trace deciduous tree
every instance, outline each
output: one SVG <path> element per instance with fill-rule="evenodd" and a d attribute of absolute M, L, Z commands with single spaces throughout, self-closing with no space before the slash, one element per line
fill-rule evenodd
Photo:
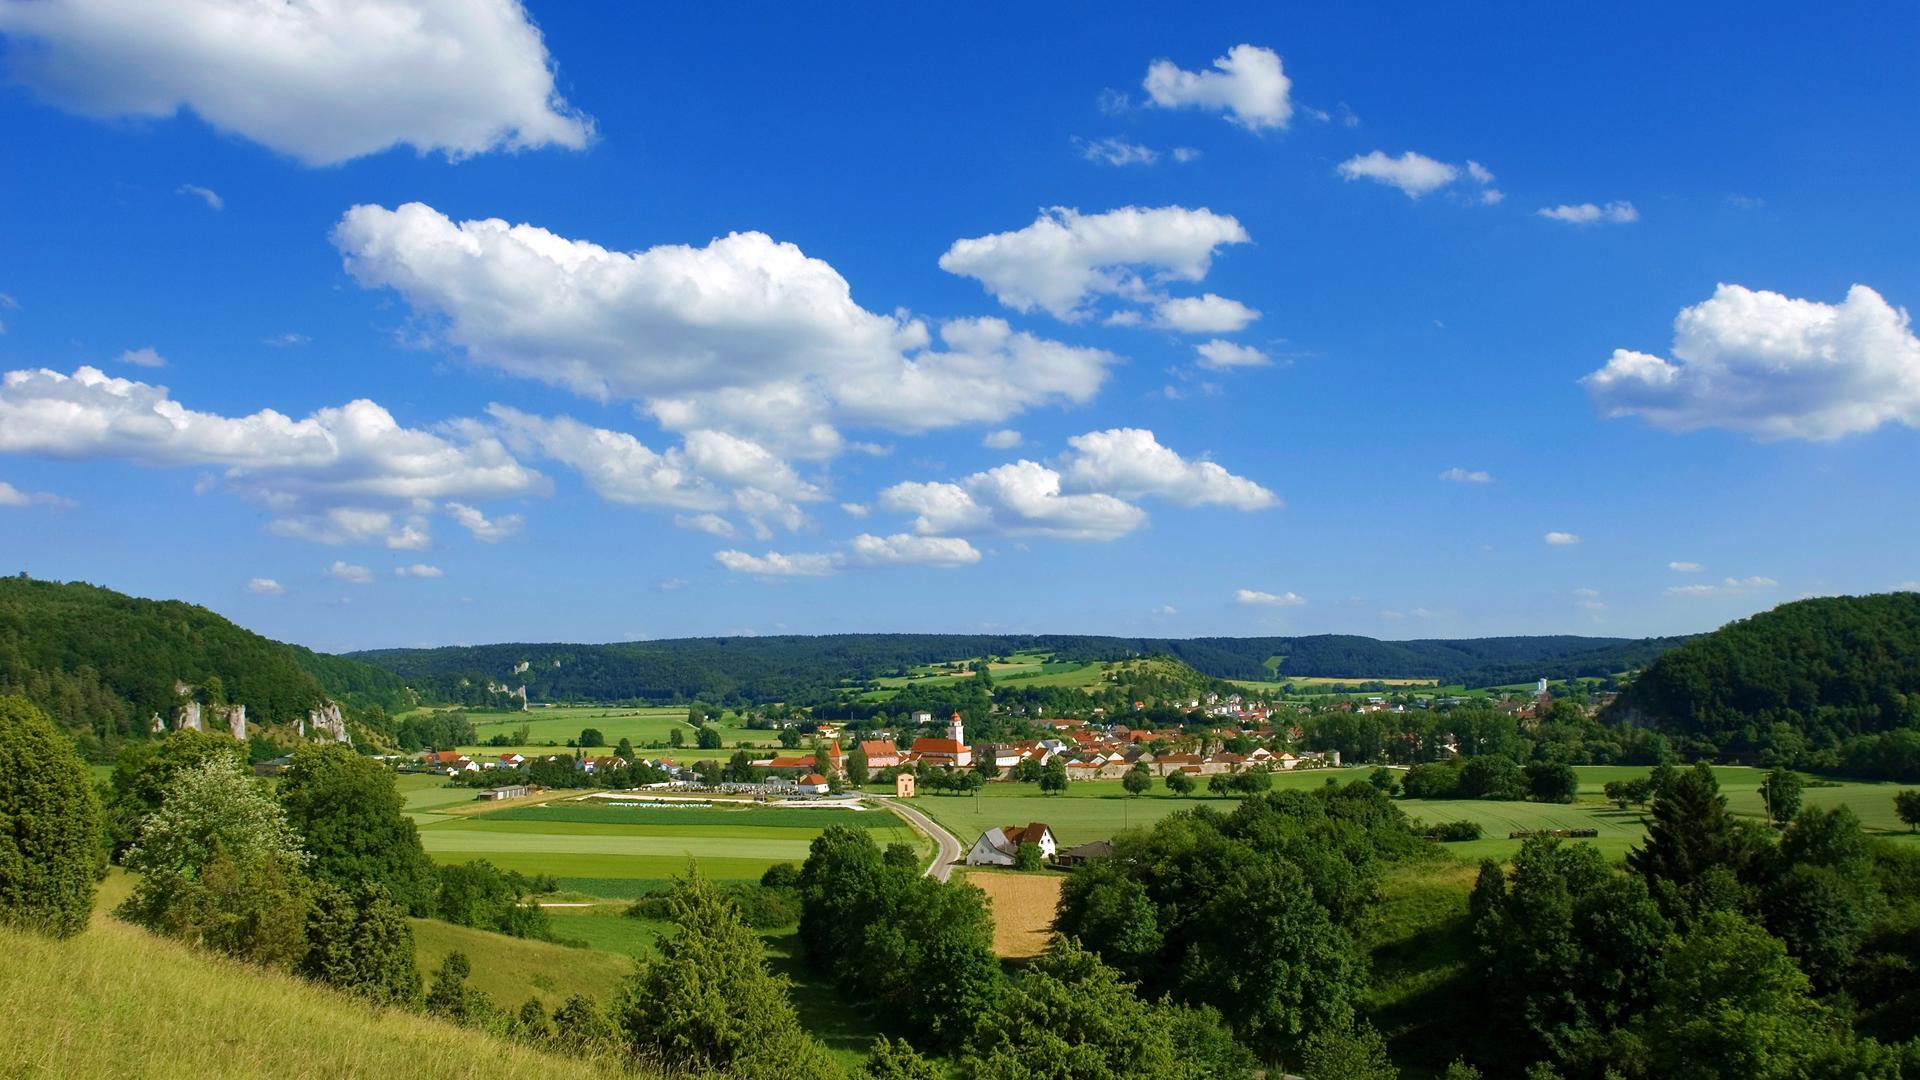
<path fill-rule="evenodd" d="M 88 776 L 70 738 L 59 731 L 39 710 L 20 697 L 0 697 L 0 922 L 63 937 L 83 930 L 90 916 L 101 852 L 99 814 Z"/>

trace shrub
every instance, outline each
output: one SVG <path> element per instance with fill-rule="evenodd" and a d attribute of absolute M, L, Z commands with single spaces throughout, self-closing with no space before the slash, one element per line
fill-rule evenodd
<path fill-rule="evenodd" d="M 1483 833 L 1482 826 L 1476 822 L 1465 820 L 1443 822 L 1430 826 L 1425 833 L 1429 839 L 1445 842 L 1471 841 L 1480 839 Z"/>
<path fill-rule="evenodd" d="M 100 856 L 99 816 L 85 768 L 72 744 L 37 708 L 18 697 L 0 697 L 0 922 L 65 937 L 83 930 L 89 918 Z"/>

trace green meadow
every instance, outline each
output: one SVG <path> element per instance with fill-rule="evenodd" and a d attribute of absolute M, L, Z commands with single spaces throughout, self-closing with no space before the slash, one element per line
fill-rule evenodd
<path fill-rule="evenodd" d="M 812 808 L 701 808 L 669 809 L 612 806 L 609 800 L 568 798 L 535 805 L 515 805 L 456 814 L 427 810 L 414 814 L 424 848 L 438 862 L 484 859 L 503 869 L 555 876 L 563 890 L 593 896 L 629 899 L 696 865 L 711 880 L 755 880 L 774 862 L 803 862 L 813 839 L 828 825 L 843 824 L 869 828 L 880 845 L 898 841 L 923 847 L 919 837 L 892 815 L 880 810 L 855 811 Z M 422 788 L 415 787 L 408 798 L 421 797 Z"/>
<path fill-rule="evenodd" d="M 1237 800 L 1204 795 L 1204 778 L 1194 796 L 1174 797 L 1157 778 L 1150 792 L 1136 798 L 1126 795 L 1118 780 L 1076 782 L 1060 795 L 1046 795 L 1034 784 L 995 782 L 974 795 L 922 795 L 913 802 L 968 844 L 987 828 L 1035 821 L 1047 823 L 1063 846 L 1108 838 L 1125 828 L 1147 826 L 1172 813 L 1201 804 L 1229 811 Z M 1592 842 L 1610 858 L 1620 858 L 1644 835 L 1643 808 L 1620 809 L 1605 801 L 1602 791 L 1605 782 L 1645 776 L 1648 769 L 1636 766 L 1576 766 L 1581 785 L 1579 800 L 1572 804 L 1462 800 L 1395 800 L 1409 816 L 1430 823 L 1463 820 L 1479 823 L 1485 833 L 1479 841 L 1446 844 L 1446 850 L 1464 858 L 1510 858 L 1522 842 L 1507 835 L 1515 831 L 1594 828 L 1600 833 Z M 1830 781 L 1811 777 L 1803 799 L 1806 806 L 1848 805 L 1869 831 L 1896 839 L 1910 834 L 1894 815 L 1891 797 L 1900 785 L 1865 781 Z M 1715 768 L 1716 776 L 1733 812 L 1759 819 L 1765 812 L 1759 790 L 1764 770 L 1729 766 Z M 1275 774 L 1275 791 L 1365 780 L 1370 769 L 1352 768 Z"/>

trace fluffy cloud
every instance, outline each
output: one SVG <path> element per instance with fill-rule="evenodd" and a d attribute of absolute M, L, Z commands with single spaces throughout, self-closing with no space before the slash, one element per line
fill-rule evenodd
<path fill-rule="evenodd" d="M 356 584 L 367 584 L 373 582 L 374 574 L 366 567 L 347 563 L 337 559 L 326 570 L 327 576 L 339 581 Z"/>
<path fill-rule="evenodd" d="M 403 144 L 457 158 L 497 149 L 587 145 L 593 126 L 556 93 L 552 60 L 519 0 L 297 0 L 271 3 L 224 0 L 49 0 L 0 5 L 0 29 L 14 39 L 7 58 L 14 74 L 50 101 L 87 116 L 165 117 L 187 107 L 215 126 L 314 165 L 330 165 Z"/>
<path fill-rule="evenodd" d="M 964 534 L 1001 533 L 1083 540 L 1112 540 L 1133 531 L 1147 520 L 1144 510 L 1106 493 L 1063 494 L 1060 473 L 1038 463 L 1024 460 L 969 476 L 960 482 L 903 482 L 880 492 L 879 503 L 888 509 L 914 514 L 913 529 L 922 534 Z"/>
<path fill-rule="evenodd" d="M 1039 308 L 1067 321 L 1085 318 L 1090 300 L 1099 295 L 1115 295 L 1139 302 L 1157 301 L 1152 286 L 1169 281 L 1197 282 L 1205 277 L 1216 249 L 1224 245 L 1249 242 L 1250 236 L 1234 217 L 1176 206 L 1146 209 L 1129 206 L 1099 214 L 1081 214 L 1078 210 L 1060 207 L 1042 212 L 1034 223 L 1019 230 L 956 241 L 938 262 L 942 270 L 979 280 L 1000 302 L 1022 313 Z"/>
<path fill-rule="evenodd" d="M 258 595 L 266 595 L 273 596 L 282 595 L 285 591 L 282 585 L 274 579 L 256 577 L 249 580 L 245 587 L 248 592 Z"/>
<path fill-rule="evenodd" d="M 1632 223 L 1639 219 L 1638 211 L 1631 202 L 1618 201 L 1600 205 L 1592 203 L 1565 205 L 1542 208 L 1536 211 L 1537 216 L 1565 223 L 1579 225 Z"/>
<path fill-rule="evenodd" d="M 1277 507 L 1281 501 L 1269 490 L 1210 461 L 1193 461 L 1158 443 L 1153 431 L 1134 428 L 1116 428 L 1069 438 L 1070 451 L 1063 457 L 1062 474 L 1070 486 L 1077 490 L 1108 492 L 1124 497 L 1157 496 L 1184 506 L 1218 505 L 1245 511 Z"/>
<path fill-rule="evenodd" d="M 1494 479 L 1489 472 L 1482 470 L 1469 470 L 1457 467 L 1452 467 L 1439 474 L 1439 479 L 1449 482 L 1460 483 L 1485 484 L 1493 483 Z"/>
<path fill-rule="evenodd" d="M 1684 573 L 1700 573 L 1704 568 L 1701 563 L 1686 561 L 1673 561 L 1668 564 L 1669 571 Z"/>
<path fill-rule="evenodd" d="M 1452 165 L 1409 151 L 1395 158 L 1377 150 L 1343 161 L 1336 169 L 1347 180 L 1366 179 L 1398 188 L 1411 198 L 1415 199 L 1454 182 L 1460 176 L 1460 170 Z"/>
<path fill-rule="evenodd" d="M 33 506 L 46 506 L 58 509 L 73 508 L 76 504 L 73 500 L 51 493 L 23 491 L 4 481 L 0 481 L 0 508 L 13 508 Z"/>
<path fill-rule="evenodd" d="M 1624 349 L 1616 350 L 1606 366 L 1580 380 L 1596 405 L 1607 418 L 1638 415 L 1654 426 L 1673 431 L 1726 428 L 1769 440 L 1790 438 L 1828 440 L 1872 430 L 1890 421 L 1920 427 L 1920 348 L 1905 310 L 1893 307 L 1871 288 L 1856 284 L 1838 306 L 1721 283 L 1710 300 L 1681 311 L 1674 322 L 1673 360 Z"/>
<path fill-rule="evenodd" d="M 165 358 L 152 347 L 148 346 L 143 348 L 125 350 L 116 357 L 116 362 L 139 367 L 158 368 L 166 365 Z"/>
<path fill-rule="evenodd" d="M 332 234 L 351 274 L 365 286 L 393 288 L 476 363 L 563 387 L 594 399 L 635 398 L 668 430 L 721 429 L 743 434 L 785 457 L 827 457 L 844 449 L 835 423 L 859 423 L 907 432 L 1000 419 L 1037 404 L 1086 402 L 1098 391 L 1115 356 L 1016 333 L 999 319 L 959 319 L 940 326 L 939 348 L 922 321 L 870 312 L 853 301 L 849 284 L 832 266 L 761 233 L 732 233 L 699 248 L 672 244 L 626 253 L 495 219 L 457 223 L 417 202 L 399 207 L 358 206 L 348 211 Z"/>
<path fill-rule="evenodd" d="M 1022 441 L 1022 436 L 1017 430 L 1009 429 L 998 429 L 990 432 L 981 439 L 981 446 L 990 449 L 1009 449 L 1019 446 Z"/>
<path fill-rule="evenodd" d="M 1201 367 L 1222 371 L 1241 367 L 1268 366 L 1271 362 L 1270 357 L 1260 349 L 1217 339 L 1196 346 L 1195 350 L 1199 358 L 1197 362 Z"/>
<path fill-rule="evenodd" d="M 830 575 L 836 572 L 839 562 L 830 554 L 819 553 L 790 555 L 770 551 L 760 557 L 736 550 L 724 550 L 714 553 L 714 560 L 729 571 L 769 578 Z"/>
<path fill-rule="evenodd" d="M 1283 593 L 1274 593 L 1243 588 L 1235 592 L 1235 603 L 1248 606 L 1267 606 L 1276 607 L 1297 606 L 1305 604 L 1307 600 L 1296 593 L 1290 591 Z"/>
<path fill-rule="evenodd" d="M 394 571 L 396 576 L 404 578 L 439 578 L 444 576 L 443 570 L 439 567 L 427 564 L 416 563 L 396 567 Z"/>
<path fill-rule="evenodd" d="M 504 515 L 491 519 L 476 507 L 456 502 L 447 502 L 444 508 L 460 526 L 468 530 L 474 538 L 483 542 L 493 543 L 517 533 L 523 524 L 523 516 L 516 514 Z"/>
<path fill-rule="evenodd" d="M 1544 534 L 1543 541 L 1549 545 L 1558 546 L 1569 546 L 1579 544 L 1581 539 L 1578 535 L 1572 533 L 1559 531 L 1551 531 Z"/>
<path fill-rule="evenodd" d="M 1290 100 L 1291 81 L 1284 73 L 1281 59 L 1273 50 L 1240 43 L 1212 62 L 1213 70 L 1194 72 L 1181 69 L 1169 59 L 1153 61 L 1142 84 L 1152 104 L 1167 108 L 1196 108 L 1229 113 L 1228 120 L 1252 131 L 1287 127 L 1294 109 Z"/>
<path fill-rule="evenodd" d="M 730 539 L 738 535 L 738 529 L 725 518 L 717 514 L 709 513 L 692 515 L 675 515 L 674 520 L 676 526 L 724 538 Z"/>
<path fill-rule="evenodd" d="M 1239 331 L 1260 317 L 1260 312 L 1240 302 L 1209 293 L 1196 297 L 1169 298 L 1159 301 L 1154 307 L 1154 324 L 1160 327 L 1188 333 L 1230 333 Z"/>
<path fill-rule="evenodd" d="M 957 566 L 974 564 L 980 561 L 982 554 L 964 539 L 952 537 L 922 536 L 900 533 L 884 537 L 868 534 L 858 535 L 851 540 L 851 556 L 854 561 L 867 565 L 910 565 Z"/>
<path fill-rule="evenodd" d="M 236 418 L 191 410 L 172 399 L 165 388 L 111 376 L 84 366 L 70 376 L 44 369 L 11 371 L 0 377 L 0 452 L 78 460 L 112 458 L 152 466 L 220 467 L 227 487 L 284 515 L 270 527 L 279 534 L 339 543 L 394 535 L 392 507 L 445 498 L 476 498 L 545 492 L 547 479 L 519 463 L 497 439 L 483 434 L 460 438 L 402 427 L 386 409 L 366 399 L 318 410 L 300 421 L 269 409 Z M 411 519 L 407 526 L 424 534 L 424 524 Z"/>

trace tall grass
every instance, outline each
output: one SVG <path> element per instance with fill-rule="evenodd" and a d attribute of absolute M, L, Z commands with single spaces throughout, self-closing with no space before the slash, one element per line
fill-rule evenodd
<path fill-rule="evenodd" d="M 0 927 L 0 1012 L 9 1033 L 0 1043 L 0 1077 L 138 1078 L 269 1077 L 293 1080 L 400 1076 L 455 1080 L 486 1078 L 610 1077 L 626 1075 L 615 1066 L 557 1056 L 407 1012 L 380 1008 L 312 983 L 204 954 L 109 918 L 96 917 L 89 931 L 62 942 Z"/>

